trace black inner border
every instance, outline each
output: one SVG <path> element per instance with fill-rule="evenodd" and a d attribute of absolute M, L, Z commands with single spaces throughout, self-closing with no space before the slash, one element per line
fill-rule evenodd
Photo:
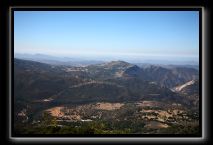
<path fill-rule="evenodd" d="M 11 129 L 12 137 L 42 137 L 40 138 L 47 137 L 70 137 L 68 138 L 77 137 L 129 137 L 133 137 L 131 138 L 138 137 L 160 137 L 158 138 L 165 137 L 195 137 L 202 137 L 203 132 L 202 131 L 202 101 L 202 8 L 172 8 L 173 7 L 165 8 L 144 7 L 138 8 L 140 7 L 110 7 L 104 6 L 106 7 L 91 7 L 93 8 L 85 7 L 74 7 L 68 8 L 54 7 L 50 8 L 46 7 L 42 8 L 28 8 L 30 7 L 24 8 L 12 7 L 11 10 L 11 64 L 11 75 L 12 73 L 11 80 L 12 81 L 11 88 L 11 99 L 12 103 L 11 108 Z M 193 134 L 114 134 L 116 135 L 110 134 L 94 134 L 96 135 L 90 134 L 63 134 L 65 135 L 59 134 L 15 134 L 14 131 L 14 12 L 17 11 L 198 11 L 199 13 L 199 123 L 200 135 L 196 136 Z"/>

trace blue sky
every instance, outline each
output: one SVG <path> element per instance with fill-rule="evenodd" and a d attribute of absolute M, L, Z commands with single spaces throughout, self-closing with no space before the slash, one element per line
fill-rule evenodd
<path fill-rule="evenodd" d="M 198 60 L 199 54 L 199 13 L 196 11 L 14 11 L 14 49 L 15 53 L 21 53 L 34 54 L 38 53 L 56 56 L 76 56 L 98 58 L 107 57 L 115 58 L 121 56 L 121 57 L 138 58 L 144 57 L 152 59 L 180 60 L 184 59 L 189 60 Z"/>

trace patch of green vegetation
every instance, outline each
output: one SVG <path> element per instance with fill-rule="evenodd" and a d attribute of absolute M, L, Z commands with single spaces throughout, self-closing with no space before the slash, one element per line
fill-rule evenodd
<path fill-rule="evenodd" d="M 28 123 L 24 123 L 16 124 L 15 126 L 15 130 L 17 134 L 146 134 L 144 133 L 153 134 L 188 134 L 199 135 L 200 131 L 199 129 L 199 125 L 195 122 L 196 123 L 189 123 L 191 124 L 185 123 L 178 125 L 170 124 L 170 127 L 166 128 L 156 129 L 152 130 L 154 129 L 145 128 L 145 122 L 142 120 L 136 120 L 134 119 L 117 121 L 113 120 L 107 120 L 107 121 L 96 119 L 98 120 L 87 122 L 79 122 L 81 121 L 73 122 L 68 122 L 64 121 L 60 123 L 56 121 L 56 118 L 52 116 L 48 113 L 44 112 L 39 123 L 32 124 Z"/>

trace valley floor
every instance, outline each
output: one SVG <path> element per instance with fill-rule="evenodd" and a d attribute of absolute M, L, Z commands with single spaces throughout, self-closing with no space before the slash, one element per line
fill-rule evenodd
<path fill-rule="evenodd" d="M 193 135 L 199 134 L 199 119 L 198 112 L 188 110 L 180 104 L 176 103 L 164 103 L 156 101 L 143 100 L 143 101 L 123 103 L 124 102 L 118 102 L 114 103 L 108 102 L 101 102 L 77 105 L 70 104 L 66 105 L 53 107 L 40 112 L 38 116 L 30 119 L 23 111 L 19 113 L 19 117 L 22 117 L 22 122 L 15 125 L 16 127 L 15 129 L 16 133 L 25 134 L 195 134 Z"/>

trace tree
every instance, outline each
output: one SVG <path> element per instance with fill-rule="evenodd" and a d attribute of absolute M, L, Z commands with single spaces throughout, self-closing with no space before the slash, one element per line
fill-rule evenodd
<path fill-rule="evenodd" d="M 50 113 L 46 112 L 45 111 L 42 115 L 41 124 L 39 125 L 44 126 L 57 126 L 57 122 L 55 117 L 51 116 Z"/>

